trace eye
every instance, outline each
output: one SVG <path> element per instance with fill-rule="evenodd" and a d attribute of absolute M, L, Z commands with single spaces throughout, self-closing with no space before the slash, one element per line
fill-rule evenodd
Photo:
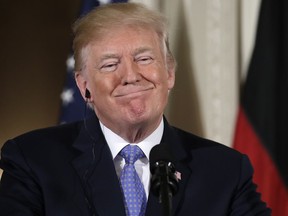
<path fill-rule="evenodd" d="M 118 63 L 120 62 L 109 62 L 111 63 L 106 63 L 102 66 L 100 67 L 100 71 L 103 72 L 112 72 L 116 70 L 118 66 Z"/>
<path fill-rule="evenodd" d="M 153 60 L 153 58 L 149 56 L 145 56 L 137 58 L 137 60 L 136 61 L 140 64 L 145 65 L 150 64 Z"/>

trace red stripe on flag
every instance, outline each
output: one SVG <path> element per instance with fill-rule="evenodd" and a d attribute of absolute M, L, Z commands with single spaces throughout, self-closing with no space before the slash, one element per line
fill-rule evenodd
<path fill-rule="evenodd" d="M 262 145 L 260 140 L 253 129 L 246 116 L 243 109 L 240 109 L 239 111 L 237 123 L 236 127 L 236 131 L 234 143 L 234 148 L 243 153 L 248 155 L 250 159 L 254 169 L 254 174 L 253 178 L 254 182 L 258 185 L 258 191 L 262 194 L 262 198 L 272 210 L 272 216 L 281 216 L 288 215 L 288 193 L 284 184 L 275 165 L 264 146 Z"/>

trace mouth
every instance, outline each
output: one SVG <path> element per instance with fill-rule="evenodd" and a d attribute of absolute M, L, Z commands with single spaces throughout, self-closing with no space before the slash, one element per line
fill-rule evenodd
<path fill-rule="evenodd" d="M 119 98 L 120 97 L 135 97 L 140 96 L 144 94 L 145 94 L 153 89 L 153 87 L 139 87 L 135 86 L 137 87 L 126 87 L 117 92 L 114 96 Z"/>

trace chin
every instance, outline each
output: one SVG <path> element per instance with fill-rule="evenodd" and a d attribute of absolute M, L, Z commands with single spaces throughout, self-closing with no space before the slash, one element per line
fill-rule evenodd
<path fill-rule="evenodd" d="M 153 112 L 146 112 L 148 111 L 144 112 L 135 114 L 137 113 L 130 114 L 127 118 L 128 122 L 132 124 L 150 124 L 154 121 L 158 121 L 159 119 L 159 115 L 156 115 L 155 111 Z"/>

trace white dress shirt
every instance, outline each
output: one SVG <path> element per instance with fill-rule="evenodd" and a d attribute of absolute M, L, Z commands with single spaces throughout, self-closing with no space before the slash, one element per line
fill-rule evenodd
<path fill-rule="evenodd" d="M 138 143 L 129 143 L 106 127 L 100 122 L 101 129 L 107 142 L 113 157 L 114 161 L 115 169 L 119 178 L 123 168 L 125 164 L 125 160 L 118 154 L 125 146 L 129 144 L 134 145 L 138 145 L 146 156 L 146 158 L 138 159 L 135 163 L 135 168 L 144 186 L 145 191 L 147 199 L 148 199 L 150 184 L 150 176 L 149 155 L 151 150 L 155 145 L 160 144 L 164 129 L 163 118 L 161 122 L 153 133 L 149 135 L 146 139 Z"/>

